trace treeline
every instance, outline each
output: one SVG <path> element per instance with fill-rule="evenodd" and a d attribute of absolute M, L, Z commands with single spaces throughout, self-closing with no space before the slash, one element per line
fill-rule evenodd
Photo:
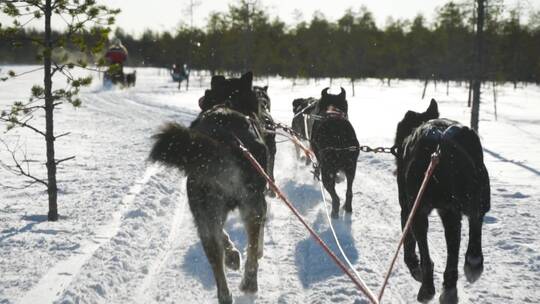
<path fill-rule="evenodd" d="M 472 72 L 474 33 L 474 0 L 461 3 L 450 2 L 438 9 L 434 23 L 428 24 L 422 15 L 410 20 L 389 20 L 384 28 L 377 27 L 373 15 L 365 7 L 357 11 L 348 10 L 337 22 L 331 22 L 318 13 L 308 22 L 301 22 L 293 27 L 288 27 L 278 18 L 271 18 L 260 8 L 245 0 L 241 0 L 224 13 L 212 13 L 205 29 L 182 27 L 175 33 L 145 31 L 140 38 L 133 37 L 118 29 L 115 34 L 130 51 L 129 66 L 144 66 L 169 67 L 174 63 L 188 63 L 191 68 L 209 70 L 213 73 L 225 71 L 234 72 L 252 70 L 259 75 L 276 75 L 311 78 L 330 77 L 346 77 L 354 80 L 369 77 L 384 79 L 406 78 L 466 81 L 470 79 Z M 518 10 L 504 11 L 500 1 L 494 0 L 488 10 L 485 30 L 486 44 L 484 58 L 485 80 L 519 82 L 540 82 L 540 13 L 534 14 L 529 23 L 524 23 Z M 28 63 L 32 61 L 35 51 L 31 48 L 12 49 L 9 45 L 13 42 L 0 37 L 0 62 Z M 19 35 L 36 35 L 36 32 L 24 32 Z"/>

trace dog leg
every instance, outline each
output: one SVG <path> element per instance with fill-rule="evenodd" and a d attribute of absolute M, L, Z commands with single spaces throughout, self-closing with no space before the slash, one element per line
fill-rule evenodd
<path fill-rule="evenodd" d="M 259 235 L 258 239 L 259 243 L 258 247 L 257 258 L 259 259 L 263 257 L 264 252 L 263 247 L 264 249 L 264 225 L 266 221 L 266 213 L 265 215 L 262 223 L 260 226 L 259 231 Z"/>
<path fill-rule="evenodd" d="M 416 240 L 413 234 L 410 230 L 405 236 L 404 243 L 404 261 L 408 268 L 410 272 L 412 277 L 418 282 L 422 282 L 422 271 L 420 266 L 418 257 L 415 251 L 416 249 Z M 401 214 L 401 221 L 402 229 L 404 229 L 407 220 L 409 215 L 408 209 L 403 209 L 402 207 Z"/>
<path fill-rule="evenodd" d="M 444 273 L 443 292 L 439 298 L 440 303 L 449 304 L 458 303 L 458 295 L 456 285 L 458 274 L 458 269 L 459 252 L 461 233 L 461 214 L 449 211 L 440 211 L 439 214 L 441 218 L 444 228 L 447 247 L 447 257 L 446 268 Z"/>
<path fill-rule="evenodd" d="M 347 185 L 346 196 L 346 202 L 345 200 L 344 210 L 348 213 L 352 213 L 352 201 L 353 195 L 352 190 L 352 186 L 355 176 L 356 167 L 356 163 L 354 163 L 352 168 L 346 170 Z"/>
<path fill-rule="evenodd" d="M 415 217 L 413 227 L 413 231 L 418 244 L 421 259 L 422 277 L 422 284 L 418 293 L 417 300 L 420 302 L 425 302 L 431 300 L 435 294 L 435 290 L 433 280 L 433 263 L 430 258 L 427 238 L 428 224 L 428 218 L 426 214 L 420 214 L 421 210 L 419 210 Z"/>
<path fill-rule="evenodd" d="M 471 283 L 475 282 L 481 275 L 483 271 L 483 264 L 482 241 L 482 228 L 483 216 L 471 215 L 473 216 L 469 216 L 469 240 L 468 247 L 465 258 L 464 270 L 467 280 Z"/>
<path fill-rule="evenodd" d="M 338 218 L 339 214 L 339 208 L 340 204 L 339 202 L 339 198 L 335 190 L 335 181 L 336 173 L 331 173 L 327 171 L 329 170 L 325 168 L 321 168 L 323 185 L 324 185 L 325 189 L 329 192 L 332 199 L 332 210 L 331 214 L 332 218 Z"/>
<path fill-rule="evenodd" d="M 258 259 L 259 255 L 262 255 L 262 248 L 260 238 L 266 214 L 266 203 L 264 199 L 264 193 L 255 193 L 254 199 L 244 202 L 244 204 L 240 210 L 246 228 L 248 239 L 247 257 L 245 265 L 244 276 L 241 283 L 240 288 L 243 292 L 250 293 L 256 293 L 258 289 L 257 277 L 258 267 Z"/>
<path fill-rule="evenodd" d="M 235 247 L 231 240 L 230 240 L 229 236 L 225 230 L 221 230 L 223 231 L 223 241 L 225 253 L 225 264 L 229 269 L 234 270 L 239 270 L 241 262 L 241 258 L 240 253 Z"/>
<path fill-rule="evenodd" d="M 418 282 L 422 282 L 422 273 L 421 269 L 419 265 L 419 261 L 418 257 L 416 253 L 416 240 L 412 231 L 405 234 L 404 243 L 404 261 L 408 268 L 412 277 Z M 404 229 L 410 213 L 409 203 L 412 199 L 406 194 L 405 185 L 401 168 L 398 165 L 397 176 L 399 197 L 399 201 L 401 208 L 401 224 L 402 230 Z"/>
<path fill-rule="evenodd" d="M 216 282 L 218 300 L 220 304 L 233 304 L 232 297 L 227 284 L 224 269 L 223 258 L 224 260 L 224 250 L 222 240 L 222 236 L 218 229 L 204 229 L 199 229 L 200 236 L 203 247 L 213 271 Z"/>
<path fill-rule="evenodd" d="M 217 289 L 217 296 L 220 304 L 232 304 L 232 295 L 228 287 L 225 275 L 224 264 L 223 224 L 227 212 L 221 210 L 215 200 L 220 199 L 201 187 L 199 182 L 192 177 L 188 177 L 187 184 L 187 192 L 189 204 L 197 229 L 203 248 L 213 271 Z M 204 208 L 209 205 L 213 207 L 210 208 Z"/>

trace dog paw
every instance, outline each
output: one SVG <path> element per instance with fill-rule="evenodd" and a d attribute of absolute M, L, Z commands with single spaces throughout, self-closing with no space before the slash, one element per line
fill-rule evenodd
<path fill-rule="evenodd" d="M 218 293 L 218 303 L 221 304 L 232 304 L 233 302 L 232 295 L 227 289 L 227 291 L 219 293 L 219 290 Z"/>
<path fill-rule="evenodd" d="M 440 304 L 457 304 L 458 302 L 458 294 L 456 286 L 451 288 L 445 288 L 444 290 L 439 298 L 439 300 Z"/>
<path fill-rule="evenodd" d="M 226 252 L 225 261 L 225 265 L 230 269 L 235 271 L 239 270 L 241 262 L 241 258 L 239 250 L 233 249 Z"/>
<path fill-rule="evenodd" d="M 418 301 L 424 303 L 429 301 L 432 300 L 435 294 L 435 290 L 434 286 L 428 286 L 422 285 L 418 293 L 417 298 Z"/>
<path fill-rule="evenodd" d="M 241 283 L 240 286 L 240 290 L 245 293 L 256 293 L 258 290 L 258 286 L 256 278 L 254 279 L 252 279 L 244 278 Z"/>
<path fill-rule="evenodd" d="M 478 280 L 481 275 L 483 272 L 483 257 L 481 256 L 478 257 L 466 256 L 464 268 L 464 272 L 468 282 L 473 283 Z"/>
<path fill-rule="evenodd" d="M 417 281 L 421 283 L 422 281 L 422 271 L 420 266 L 416 266 L 418 267 L 408 269 L 410 270 L 410 272 L 411 276 Z"/>
<path fill-rule="evenodd" d="M 421 283 L 422 281 L 422 270 L 417 260 L 415 261 L 406 263 L 410 273 L 413 278 L 417 281 Z"/>

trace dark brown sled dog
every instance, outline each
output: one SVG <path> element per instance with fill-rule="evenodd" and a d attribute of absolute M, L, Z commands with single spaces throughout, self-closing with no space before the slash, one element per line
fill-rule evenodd
<path fill-rule="evenodd" d="M 232 303 L 232 296 L 226 281 L 224 265 L 236 271 L 240 268 L 240 253 L 236 249 L 223 228 L 229 212 L 238 207 L 245 226 L 248 238 L 247 257 L 243 278 L 240 289 L 246 292 L 256 292 L 258 288 L 257 280 L 258 260 L 263 254 L 263 227 L 266 216 L 266 203 L 264 193 L 266 182 L 243 156 L 238 146 L 236 138 L 240 139 L 263 167 L 267 164 L 267 148 L 251 120 L 247 119 L 245 115 L 239 112 L 247 112 L 244 106 L 250 107 L 255 97 L 252 90 L 252 74 L 248 73 L 239 79 L 229 79 L 222 84 L 222 91 L 212 97 L 222 100 L 201 113 L 189 128 L 176 124 L 168 124 L 155 136 L 156 140 L 150 155 L 150 159 L 184 171 L 187 176 L 187 192 L 190 206 L 204 250 L 214 273 L 219 304 Z"/>

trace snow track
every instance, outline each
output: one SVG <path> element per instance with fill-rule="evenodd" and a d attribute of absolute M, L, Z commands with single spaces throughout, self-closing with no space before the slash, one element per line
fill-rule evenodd
<path fill-rule="evenodd" d="M 20 304 L 45 303 L 52 303 L 79 272 L 81 268 L 98 249 L 104 244 L 108 242 L 116 234 L 120 227 L 125 210 L 130 208 L 136 196 L 140 193 L 144 186 L 149 180 L 159 169 L 155 166 L 147 168 L 141 180 L 136 183 L 132 187 L 126 196 L 121 200 L 122 209 L 114 214 L 111 221 L 105 226 L 99 227 L 92 239 L 82 243 L 76 253 L 69 258 L 58 263 L 49 270 L 40 280 L 37 285 L 30 290 L 21 301 Z"/>

